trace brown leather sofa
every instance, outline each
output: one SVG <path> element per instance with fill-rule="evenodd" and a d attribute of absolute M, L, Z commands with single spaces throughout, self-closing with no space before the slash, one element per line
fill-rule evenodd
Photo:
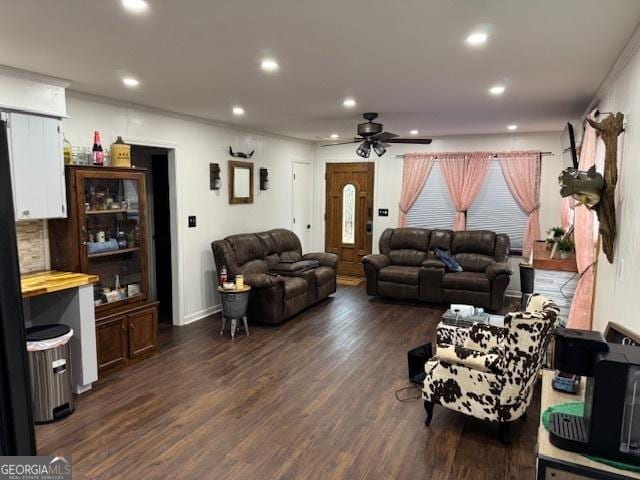
<path fill-rule="evenodd" d="M 234 235 L 212 242 L 212 246 L 217 272 L 225 265 L 232 276 L 239 274 L 244 275 L 244 282 L 252 287 L 247 314 L 250 321 L 263 323 L 278 324 L 291 317 L 307 307 L 327 297 L 336 291 L 337 255 L 329 253 L 310 253 L 302 255 L 301 243 L 294 232 L 284 229 L 274 229 L 266 232 Z"/>
<path fill-rule="evenodd" d="M 383 232 L 379 241 L 380 254 L 368 255 L 362 259 L 366 275 L 368 295 L 446 304 L 455 303 L 468 304 L 496 311 L 503 307 L 505 291 L 509 283 L 511 272 L 507 263 L 510 245 L 509 236 L 488 231 L 465 231 L 433 230 L 417 228 L 390 228 Z M 444 263 L 432 252 L 435 247 L 447 250 L 463 268 L 463 272 L 447 272 Z"/>

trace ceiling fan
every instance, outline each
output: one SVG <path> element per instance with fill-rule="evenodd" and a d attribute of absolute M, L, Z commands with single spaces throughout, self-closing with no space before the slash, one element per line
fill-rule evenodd
<path fill-rule="evenodd" d="M 379 157 L 385 153 L 387 147 L 394 143 L 403 144 L 430 144 L 433 140 L 429 138 L 401 138 L 397 135 L 393 133 L 383 131 L 383 124 L 379 123 L 373 122 L 379 115 L 373 112 L 368 112 L 363 114 L 364 119 L 368 121 L 358 124 L 357 132 L 359 136 L 349 141 L 321 145 L 322 147 L 356 143 L 360 143 L 356 151 L 358 155 L 364 158 L 369 158 L 372 148 Z"/>

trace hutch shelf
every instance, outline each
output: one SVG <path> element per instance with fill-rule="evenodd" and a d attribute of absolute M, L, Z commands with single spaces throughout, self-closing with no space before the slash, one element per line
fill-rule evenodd
<path fill-rule="evenodd" d="M 157 302 L 149 300 L 148 237 L 145 170 L 133 168 L 77 166 L 66 166 L 66 185 L 68 205 L 68 218 L 49 221 L 51 264 L 54 269 L 95 274 L 100 279 L 94 286 L 94 299 L 96 319 L 96 336 L 99 376 L 157 354 Z"/>

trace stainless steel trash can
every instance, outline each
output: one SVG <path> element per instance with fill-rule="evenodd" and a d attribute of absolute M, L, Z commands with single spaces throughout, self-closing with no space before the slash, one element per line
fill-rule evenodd
<path fill-rule="evenodd" d="M 69 326 L 62 324 L 52 324 L 28 328 L 26 334 L 31 383 L 33 415 L 35 424 L 49 423 L 72 413 L 74 408 L 71 384 L 71 367 L 69 341 L 73 333 Z"/>

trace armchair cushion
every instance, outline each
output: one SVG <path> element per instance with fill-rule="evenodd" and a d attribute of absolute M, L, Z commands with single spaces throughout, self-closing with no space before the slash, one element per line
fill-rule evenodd
<path fill-rule="evenodd" d="M 443 346 L 438 348 L 437 357 L 440 361 L 454 365 L 460 365 L 477 371 L 498 374 L 502 374 L 502 356 L 498 354 L 482 352 L 468 348 L 457 346 Z"/>
<path fill-rule="evenodd" d="M 378 272 L 391 264 L 389 257 L 387 255 L 379 254 L 372 254 L 365 256 L 361 261 L 366 264 L 372 265 Z"/>
<path fill-rule="evenodd" d="M 511 275 L 511 270 L 506 262 L 497 262 L 490 264 L 486 267 L 485 274 L 491 281 L 496 278 L 500 275 Z"/>
<path fill-rule="evenodd" d="M 330 267 L 335 270 L 339 259 L 337 255 L 333 253 L 321 252 L 314 252 L 312 253 L 308 253 L 302 256 L 304 261 L 309 260 L 314 260 L 318 262 L 320 266 L 325 266 Z"/>

